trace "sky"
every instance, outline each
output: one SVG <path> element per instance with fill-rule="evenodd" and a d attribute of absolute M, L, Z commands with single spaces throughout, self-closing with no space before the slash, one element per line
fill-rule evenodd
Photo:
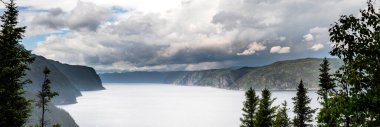
<path fill-rule="evenodd" d="M 310 57 L 331 57 L 328 53 L 331 49 L 328 30 L 331 25 L 338 20 L 341 15 L 359 15 L 359 10 L 366 6 L 365 0 L 158 0 L 41 0 L 17 0 L 20 12 L 19 19 L 21 26 L 28 26 L 22 44 L 35 54 L 64 63 L 94 67 L 99 72 L 148 71 L 202 70 L 207 69 L 246 66 L 260 66 L 282 60 Z"/>

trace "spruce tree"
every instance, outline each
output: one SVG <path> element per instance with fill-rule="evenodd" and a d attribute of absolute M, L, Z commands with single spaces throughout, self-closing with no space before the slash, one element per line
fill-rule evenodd
<path fill-rule="evenodd" d="M 255 119 L 255 126 L 260 127 L 271 127 L 273 124 L 273 120 L 277 107 L 272 107 L 272 104 L 275 99 L 271 99 L 271 92 L 267 89 L 265 88 L 262 92 L 262 98 L 260 99 L 259 108 L 256 114 Z"/>
<path fill-rule="evenodd" d="M 49 102 L 50 102 L 53 97 L 58 95 L 58 93 L 54 92 L 51 91 L 50 86 L 51 81 L 48 78 L 49 73 L 50 75 L 50 71 L 46 66 L 43 71 L 44 77 L 44 81 L 41 88 L 41 91 L 38 92 L 38 96 L 37 96 L 39 100 L 37 104 L 38 107 L 41 108 L 42 111 L 40 121 L 40 127 L 45 127 L 43 126 L 47 125 L 47 121 L 45 119 L 45 112 L 48 111 L 47 107 Z"/>
<path fill-rule="evenodd" d="M 19 43 L 22 39 L 26 27 L 18 27 L 18 20 L 17 22 L 18 11 L 14 0 L 10 0 L 9 3 L 2 2 L 6 5 L 3 15 L 0 17 L 2 22 L 1 26 L 0 37 L 0 100 L 1 98 L 0 107 L 0 127 L 19 127 L 23 126 L 29 116 L 30 110 L 30 102 L 22 96 L 24 92 L 23 85 L 32 82 L 29 80 L 23 80 L 23 78 L 26 74 L 25 72 L 28 68 L 28 64 L 34 60 L 31 56 L 31 52 L 27 50 Z"/>
<path fill-rule="evenodd" d="M 287 106 L 287 102 L 285 100 L 282 104 L 282 107 L 278 109 L 280 110 L 277 111 L 277 113 L 275 117 L 274 124 L 273 126 L 276 127 L 290 127 L 290 119 L 287 114 L 288 110 Z"/>
<path fill-rule="evenodd" d="M 292 98 L 294 105 L 294 109 L 295 116 L 293 120 L 293 125 L 296 127 L 304 127 L 309 126 L 308 122 L 312 122 L 312 117 L 315 110 L 308 106 L 310 104 L 311 100 L 312 99 L 307 96 L 307 90 L 304 86 L 302 80 L 301 80 L 299 85 L 298 86 L 296 95 L 297 96 Z"/>
<path fill-rule="evenodd" d="M 334 94 L 334 87 L 335 87 L 333 79 L 331 78 L 332 76 L 329 72 L 330 69 L 328 60 L 325 57 L 320 65 L 319 86 L 318 94 L 319 94 L 320 103 L 322 107 L 319 112 L 317 117 L 318 125 L 320 127 L 336 127 L 339 125 L 338 120 L 339 115 L 337 113 L 337 109 L 332 106 L 336 105 L 336 104 L 334 100 L 328 98 L 331 98 L 330 95 Z"/>
<path fill-rule="evenodd" d="M 258 97 L 257 97 L 255 92 L 251 87 L 250 89 L 246 91 L 245 96 L 246 96 L 246 100 L 243 105 L 244 105 L 243 109 L 242 110 L 244 113 L 242 118 L 240 118 L 241 123 L 241 127 L 254 127 L 254 115 L 256 111 L 256 109 L 258 102 Z"/>

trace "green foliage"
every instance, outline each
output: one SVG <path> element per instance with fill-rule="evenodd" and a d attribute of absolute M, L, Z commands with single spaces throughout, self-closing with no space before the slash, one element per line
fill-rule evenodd
<path fill-rule="evenodd" d="M 255 119 L 255 126 L 260 127 L 271 127 L 273 124 L 273 119 L 275 115 L 275 110 L 276 112 L 277 107 L 273 107 L 271 106 L 273 102 L 276 99 L 271 99 L 271 93 L 268 89 L 264 88 L 262 92 L 262 98 L 260 99 L 259 108 L 256 114 Z"/>
<path fill-rule="evenodd" d="M 344 15 L 329 29 L 331 42 L 333 42 L 333 50 L 329 53 L 342 59 L 345 64 L 340 68 L 340 72 L 336 74 L 339 90 L 333 99 L 344 105 L 342 106 L 336 107 L 343 116 L 343 120 L 346 126 L 354 126 L 358 125 L 365 126 L 376 126 L 380 125 L 380 56 L 380 12 L 374 8 L 372 0 L 368 0 L 367 8 L 360 11 L 361 16 L 357 17 L 350 15 Z"/>
<path fill-rule="evenodd" d="M 293 110 L 295 114 L 295 116 L 293 120 L 293 125 L 296 127 L 304 127 L 309 126 L 308 122 L 312 122 L 313 113 L 317 110 L 312 108 L 308 106 L 310 104 L 311 100 L 312 99 L 307 96 L 307 89 L 304 87 L 303 82 L 302 80 L 301 80 L 298 86 L 296 95 L 297 96 L 292 98 L 294 102 L 294 108 Z"/>
<path fill-rule="evenodd" d="M 274 122 L 273 127 L 290 127 L 290 119 L 287 114 L 287 113 L 289 109 L 287 107 L 287 103 L 285 100 L 283 104 L 282 102 L 282 107 L 278 109 L 277 114 L 276 114 Z"/>
<path fill-rule="evenodd" d="M 59 124 L 54 124 L 53 127 L 61 127 L 61 125 Z"/>
<path fill-rule="evenodd" d="M 47 110 L 48 103 L 49 103 L 54 96 L 58 96 L 58 93 L 54 92 L 51 91 L 50 86 L 51 81 L 48 78 L 49 73 L 50 75 L 50 70 L 46 67 L 45 67 L 43 72 L 44 76 L 44 81 L 41 88 L 41 91 L 39 91 L 37 96 L 38 98 L 39 99 L 37 104 L 36 104 L 40 109 L 41 107 L 42 112 L 40 122 L 40 126 L 43 127 L 48 124 L 47 123 L 45 120 L 45 113 Z"/>
<path fill-rule="evenodd" d="M 258 102 L 259 99 L 257 95 L 256 97 L 255 91 L 251 88 L 250 89 L 246 91 L 245 95 L 246 97 L 246 101 L 244 102 L 244 106 L 242 110 L 244 113 L 242 118 L 240 118 L 241 123 L 241 127 L 254 127 L 254 115 L 256 111 L 256 109 Z"/>
<path fill-rule="evenodd" d="M 30 80 L 23 81 L 22 79 L 25 75 L 25 70 L 28 69 L 27 65 L 33 61 L 30 51 L 27 51 L 19 42 L 22 40 L 23 34 L 25 31 L 25 27 L 17 27 L 18 21 L 17 22 L 18 11 L 16 5 L 13 0 L 8 3 L 5 3 L 6 7 L 3 15 L 0 17 L 2 22 L 0 34 L 0 96 L 1 100 L 0 107 L 0 127 L 22 127 L 27 120 L 30 110 L 30 102 L 21 95 L 24 93 L 23 86 L 25 84 L 30 83 Z"/>
<path fill-rule="evenodd" d="M 318 88 L 318 80 L 315 78 L 318 77 L 318 71 L 319 65 L 323 59 L 309 58 L 305 59 L 289 60 L 284 61 L 276 62 L 272 64 L 250 70 L 247 74 L 244 75 L 239 79 L 236 82 L 246 88 L 252 87 L 256 89 L 261 89 L 265 87 L 269 89 L 296 89 L 299 81 L 302 79 L 306 82 L 305 86 L 308 88 Z M 331 71 L 336 71 L 342 63 L 337 59 L 328 59 L 332 66 Z"/>
<path fill-rule="evenodd" d="M 331 94 L 333 94 L 335 86 L 334 81 L 331 77 L 333 76 L 329 73 L 329 69 L 330 70 L 328 61 L 325 57 L 324 59 L 320 66 L 319 84 L 319 88 L 318 92 L 320 101 L 320 103 L 322 107 L 319 112 L 317 118 L 319 127 L 338 127 L 339 123 L 337 118 L 340 116 L 337 113 L 337 109 L 332 107 L 336 104 L 335 101 L 329 100 Z"/>

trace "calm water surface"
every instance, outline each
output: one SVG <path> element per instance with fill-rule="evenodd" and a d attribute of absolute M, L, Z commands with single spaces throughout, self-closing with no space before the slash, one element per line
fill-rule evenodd
<path fill-rule="evenodd" d="M 83 92 L 83 96 L 78 98 L 78 104 L 58 106 L 69 112 L 78 124 L 82 127 L 239 127 L 240 123 L 239 119 L 242 113 L 241 109 L 243 105 L 244 97 L 244 91 L 237 91 L 206 87 L 188 86 L 179 86 L 159 84 L 119 84 L 114 83 L 110 84 L 104 84 L 106 90 L 97 91 Z M 278 105 L 287 99 L 289 106 L 293 106 L 290 99 L 295 95 L 295 91 L 273 91 L 272 96 L 277 98 L 273 105 Z M 314 91 L 310 91 L 308 95 L 313 98 L 311 106 L 315 108 L 319 106 L 317 100 L 317 95 Z M 288 113 L 293 116 L 291 112 Z"/>

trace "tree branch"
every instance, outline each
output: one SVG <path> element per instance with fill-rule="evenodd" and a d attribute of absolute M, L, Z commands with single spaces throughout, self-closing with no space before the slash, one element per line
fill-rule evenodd
<path fill-rule="evenodd" d="M 1 0 L 0 1 L 6 5 L 10 4 L 5 2 L 6 1 Z"/>

